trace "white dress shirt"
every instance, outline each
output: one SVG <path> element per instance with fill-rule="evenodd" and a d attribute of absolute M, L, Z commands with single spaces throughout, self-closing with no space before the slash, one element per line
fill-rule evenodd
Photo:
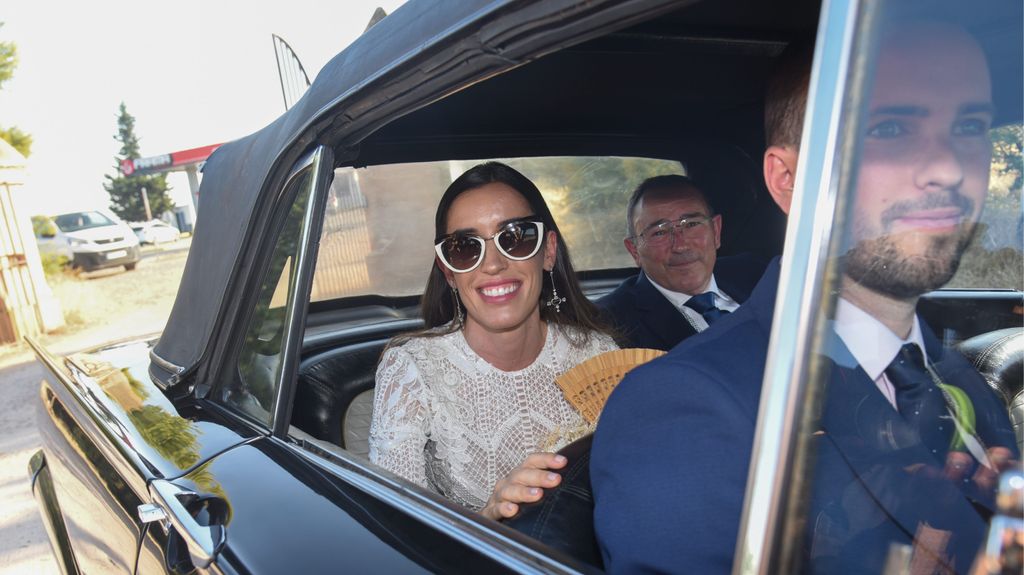
<path fill-rule="evenodd" d="M 874 317 L 843 298 L 839 298 L 836 311 L 835 330 L 860 365 L 893 407 L 898 410 L 895 395 L 895 388 L 884 372 L 904 344 L 913 343 L 919 346 L 926 366 L 931 365 L 926 352 L 918 318 L 915 314 L 911 331 L 907 339 L 901 339 Z M 960 436 L 969 452 L 983 465 L 991 469 L 996 469 L 988 458 L 984 447 L 973 434 L 959 430 Z M 950 411 L 950 419 L 955 420 L 954 414 Z"/>
<path fill-rule="evenodd" d="M 927 366 L 928 362 L 918 317 L 914 316 L 912 328 L 908 338 L 904 340 L 899 337 L 877 319 L 847 300 L 839 297 L 836 311 L 835 330 L 860 365 L 893 407 L 897 408 L 894 387 L 884 372 L 905 343 L 918 344 Z"/>
<path fill-rule="evenodd" d="M 660 285 L 648 276 L 653 286 L 675 307 L 679 310 L 696 331 L 700 332 L 708 328 L 708 324 L 701 314 L 684 304 L 695 294 L 686 294 L 669 290 Z M 714 296 L 715 307 L 728 312 L 734 312 L 740 305 L 718 287 L 713 273 L 705 292 L 712 292 Z"/>

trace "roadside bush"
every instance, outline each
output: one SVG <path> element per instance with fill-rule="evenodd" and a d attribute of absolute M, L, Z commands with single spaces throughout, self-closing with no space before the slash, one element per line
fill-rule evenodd
<path fill-rule="evenodd" d="M 69 258 L 65 256 L 56 254 L 40 254 L 43 270 L 48 279 L 63 273 L 68 266 L 69 262 Z"/>

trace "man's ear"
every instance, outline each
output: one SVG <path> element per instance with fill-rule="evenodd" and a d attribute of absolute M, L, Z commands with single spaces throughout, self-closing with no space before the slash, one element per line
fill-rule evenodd
<path fill-rule="evenodd" d="M 715 240 L 715 246 L 716 250 L 720 247 L 721 243 L 722 219 L 721 214 L 717 214 L 712 217 L 712 222 Z"/>
<path fill-rule="evenodd" d="M 637 247 L 634 242 L 632 238 L 624 238 L 624 244 L 627 250 L 633 258 L 637 266 L 640 267 L 640 259 Z"/>
<path fill-rule="evenodd" d="M 766 187 L 776 203 L 784 213 L 789 214 L 791 204 L 797 164 L 798 149 L 792 146 L 782 146 L 772 145 L 766 150 L 764 156 L 764 176 Z"/>

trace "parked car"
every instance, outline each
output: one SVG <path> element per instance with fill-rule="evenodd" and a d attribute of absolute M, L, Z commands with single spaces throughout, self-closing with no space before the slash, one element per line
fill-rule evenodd
<path fill-rule="evenodd" d="M 218 149 L 205 164 L 197 228 L 173 311 L 161 336 L 60 357 L 32 342 L 47 371 L 36 414 L 44 444 L 29 464 L 32 484 L 58 559 L 67 572 L 203 573 L 595 572 L 602 558 L 564 545 L 569 534 L 590 534 L 589 517 L 566 527 L 557 511 L 541 538 L 468 511 L 367 461 L 366 438 L 376 363 L 388 338 L 421 327 L 417 305 L 433 255 L 432 213 L 451 178 L 483 159 L 500 158 L 521 170 L 544 190 L 590 296 L 599 297 L 637 270 L 621 244 L 629 189 L 649 175 L 684 172 L 701 181 L 724 218 L 720 253 L 783 254 L 782 279 L 760 413 L 786 416 L 760 422 L 755 458 L 778 466 L 748 485 L 747 505 L 765 512 L 743 524 L 735 572 L 793 572 L 787 561 L 803 544 L 792 528 L 810 521 L 801 502 L 814 486 L 806 451 L 789 449 L 817 431 L 808 427 L 822 380 L 809 362 L 834 299 L 829 247 L 843 237 L 865 113 L 861 106 L 871 75 L 882 7 L 897 2 L 849 1 L 479 0 L 444 3 L 410 0 L 330 61 L 302 99 L 269 127 Z M 948 345 L 969 345 L 1001 329 L 1013 332 L 989 354 L 991 383 L 1021 410 L 1019 371 L 1009 370 L 1022 321 L 1019 170 L 1016 183 L 994 190 L 982 233 L 949 288 L 928 295 L 919 311 Z M 788 224 L 762 186 L 763 96 L 766 79 L 786 45 L 816 37 L 817 47 L 793 206 Z M 996 131 L 1021 129 L 1021 2 L 973 3 L 963 21 L 981 41 L 993 66 Z M 328 189 L 337 180 L 357 181 L 361 206 L 328 211 Z"/>
<path fill-rule="evenodd" d="M 76 268 L 89 271 L 118 266 L 124 266 L 126 270 L 134 270 L 140 258 L 139 242 L 131 228 L 114 215 L 102 213 L 98 211 L 82 211 L 61 214 L 51 218 L 55 226 L 49 227 L 44 226 L 37 230 L 37 242 L 41 253 L 51 253 L 68 257 L 70 265 Z"/>
<path fill-rule="evenodd" d="M 141 244 L 154 244 L 176 242 L 180 237 L 180 231 L 175 227 L 161 220 L 154 219 L 148 222 L 144 222 L 130 223 L 129 225 L 135 234 Z"/>

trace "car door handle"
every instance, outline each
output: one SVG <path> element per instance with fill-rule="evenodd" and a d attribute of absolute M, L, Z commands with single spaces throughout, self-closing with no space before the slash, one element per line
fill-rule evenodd
<path fill-rule="evenodd" d="M 153 502 L 164 511 L 165 517 L 159 517 L 169 521 L 186 545 L 193 564 L 197 568 L 207 568 L 225 540 L 224 528 L 220 525 L 201 525 L 186 508 L 187 502 L 198 497 L 196 493 L 182 488 L 168 481 L 157 479 L 150 483 L 150 494 Z M 159 514 L 152 514 L 148 516 L 156 518 Z"/>

